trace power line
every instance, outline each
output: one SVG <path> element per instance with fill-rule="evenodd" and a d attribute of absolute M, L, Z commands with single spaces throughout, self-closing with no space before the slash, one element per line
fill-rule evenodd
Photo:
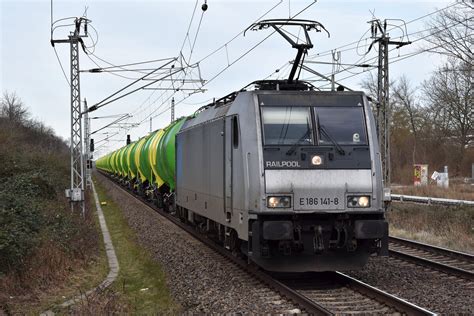
<path fill-rule="evenodd" d="M 115 76 L 120 77 L 124 79 L 132 80 L 136 80 L 140 78 L 132 77 L 130 77 L 118 74 L 111 72 L 106 72 L 108 73 Z M 94 54 L 91 53 L 87 54 L 86 52 L 86 55 L 91 61 L 94 64 L 99 68 L 101 68 L 101 67 L 96 61 L 91 58 L 91 56 L 93 56 L 98 59 L 101 59 Z M 107 64 L 109 64 L 108 62 Z"/>
<path fill-rule="evenodd" d="M 194 49 L 197 39 L 200 29 L 204 14 L 205 11 L 203 10 L 201 14 L 201 16 L 197 29 L 192 46 L 190 52 L 190 54 L 188 58 L 188 64 L 191 63 L 191 59 Z"/>
<path fill-rule="evenodd" d="M 140 125 L 151 117 L 154 118 L 166 112 L 170 107 L 165 108 L 165 110 L 154 116 L 151 116 L 155 113 L 160 109 L 175 95 L 177 91 L 174 91 L 171 95 L 146 117 L 141 121 L 139 122 L 139 126 Z M 217 52 L 233 41 L 245 31 L 245 29 L 228 41 L 223 45 L 216 49 L 206 56 L 195 63 L 193 63 L 197 65 Z M 261 16 L 257 20 L 257 21 L 269 13 L 273 10 L 284 1 L 280 0 L 281 1 L 267 11 Z M 211 79 L 213 80 L 221 74 L 230 67 L 229 65 L 226 67 Z M 179 104 L 190 97 L 190 94 L 181 100 L 175 103 L 175 106 Z M 238 61 L 251 51 L 249 51 L 243 54 L 245 55 L 240 57 L 236 60 L 231 64 L 231 65 Z M 316 1 L 312 3 L 296 15 L 298 15 L 305 10 L 315 3 Z M 186 36 L 180 52 L 182 56 L 182 50 L 186 40 Z M 189 30 L 191 25 L 192 20 L 188 27 L 187 37 L 189 34 Z M 150 106 L 156 102 L 160 97 L 164 95 L 164 93 L 153 102 Z M 210 82 L 208 81 L 200 86 L 201 88 Z M 186 79 L 186 73 L 184 79 Z M 255 47 L 251 49 L 252 51 Z"/>
<path fill-rule="evenodd" d="M 113 68 L 118 68 L 122 70 L 129 71 L 131 71 L 128 69 L 124 67 L 139 65 L 143 64 L 152 63 L 170 60 L 172 59 L 176 59 L 174 57 L 171 57 L 167 58 L 157 59 L 144 61 L 131 63 L 119 65 L 114 65 L 110 63 L 106 62 L 111 65 L 113 66 L 105 67 L 100 67 L 101 71 L 107 70 Z"/>
<path fill-rule="evenodd" d="M 196 0 L 192 15 L 190 21 L 188 25 L 188 28 L 184 39 L 180 50 L 180 52 L 181 54 L 184 48 L 185 42 L 186 44 L 186 39 L 189 38 L 189 33 L 192 23 L 193 22 L 195 13 L 197 8 L 198 2 L 200 0 Z"/>
<path fill-rule="evenodd" d="M 416 39 L 411 42 L 414 43 L 420 41 L 444 31 L 463 23 L 467 21 L 469 19 L 463 19 L 465 20 L 458 21 L 450 25 L 445 29 L 440 29 L 433 33 L 430 33 L 422 37 Z M 346 69 L 334 73 L 335 75 L 338 74 L 342 73 L 345 71 L 351 72 L 349 70 L 356 68 L 357 67 L 352 66 L 351 67 L 345 68 Z M 437 29 L 438 28 L 434 27 L 428 29 L 411 33 L 410 35 L 418 33 L 421 33 L 435 29 Z M 366 62 L 369 62 L 374 61 L 377 59 L 377 55 L 366 60 Z M 364 56 L 354 63 L 354 64 L 358 64 L 365 56 Z M 349 78 L 362 73 L 356 73 L 351 76 L 345 78 Z M 388 51 L 391 52 L 397 49 L 398 48 L 393 48 Z M 331 74 L 327 74 L 328 77 Z"/>
<path fill-rule="evenodd" d="M 245 32 L 246 28 L 245 28 L 229 40 L 219 47 L 204 57 L 200 59 L 197 63 L 200 63 L 213 55 L 224 48 L 240 36 Z M 252 24 L 257 22 L 265 16 L 267 15 L 277 7 L 284 1 L 280 0 L 279 2 L 267 11 L 262 15 L 252 22 Z"/>
<path fill-rule="evenodd" d="M 239 61 L 262 43 L 276 32 L 277 31 L 274 31 L 252 47 L 223 69 L 203 84 L 202 84 L 201 88 L 205 86 L 214 80 L 234 64 Z M 291 19 L 293 19 L 305 11 L 310 7 L 316 3 L 316 1 L 314 1 L 293 16 Z M 164 110 L 151 118 L 155 118 L 164 113 L 170 108 L 168 107 Z M 176 106 L 188 98 L 189 98 L 189 96 L 176 102 L 175 103 L 175 107 Z M 240 33 L 240 34 L 244 34 L 243 33 L 245 30 Z M 203 60 L 202 58 L 198 63 Z M 275 5 L 272 9 L 276 7 Z M 212 53 L 208 55 L 209 57 Z M 156 112 L 156 109 L 155 111 L 152 112 Z"/>
<path fill-rule="evenodd" d="M 144 78 L 132 78 L 114 73 L 118 70 L 109 70 L 115 68 L 119 68 L 125 71 L 135 71 L 140 73 L 144 72 L 140 70 L 133 70 L 124 68 L 133 65 L 137 65 L 143 63 L 134 63 L 122 65 L 115 65 L 107 61 L 92 53 L 94 57 L 110 65 L 112 67 L 104 67 L 101 72 L 108 72 L 112 74 L 123 78 L 135 80 L 132 84 L 141 79 L 146 79 Z M 98 105 L 101 107 L 111 102 L 118 100 L 118 99 L 135 92 L 157 82 L 159 79 L 155 80 L 151 83 L 127 93 L 106 103 Z M 193 11 L 193 15 L 189 24 L 186 36 L 183 42 L 182 50 L 186 41 L 186 38 L 189 38 L 189 33 L 197 6 L 199 0 L 197 0 Z M 189 59 L 190 59 L 195 43 L 196 45 L 197 38 L 202 21 L 203 15 L 202 13 L 198 28 L 195 36 L 193 46 L 192 46 Z M 140 106 L 140 108 L 147 102 L 156 91 L 155 89 L 150 95 Z M 182 71 L 186 71 L 187 68 L 190 68 L 194 65 L 187 65 L 191 67 L 183 67 Z M 99 67 L 100 67 L 89 55 L 88 57 Z M 177 73 L 177 71 L 173 72 L 175 73 L 170 73 L 169 77 Z M 153 79 L 157 77 L 151 76 L 149 77 Z M 176 61 L 176 57 L 172 60 Z M 158 99 L 163 95 L 162 93 Z"/>
<path fill-rule="evenodd" d="M 95 51 L 95 48 L 98 43 L 99 39 L 99 34 L 95 27 L 91 24 L 90 25 L 90 26 L 94 31 L 96 35 L 96 39 L 94 42 L 94 38 L 93 40 L 92 36 L 90 37 L 92 42 L 92 45 L 87 47 L 86 45 L 87 50 L 91 48 L 93 49 L 92 53 L 96 52 Z"/>
<path fill-rule="evenodd" d="M 177 93 L 176 89 L 172 94 L 163 101 L 160 105 L 141 121 L 140 120 L 139 125 L 146 121 L 150 117 L 160 109 Z M 204 60 L 208 58 L 223 48 L 223 47 L 231 42 L 244 32 L 244 29 L 240 33 L 235 36 L 224 45 L 218 48 L 193 65 L 197 65 Z M 191 27 L 198 1 L 196 1 L 195 7 L 193 11 L 193 15 L 189 24 L 187 32 L 180 51 L 180 55 L 182 55 L 182 50 L 187 39 L 189 39 L 189 32 Z M 260 17 L 258 18 L 260 19 L 266 15 L 274 9 L 284 1 L 280 0 L 280 2 L 278 3 Z M 163 92 L 150 106 L 163 97 L 166 92 Z M 217 77 L 230 66 L 229 65 L 214 77 L 213 76 L 213 80 Z M 153 116 L 153 118 L 158 116 L 167 111 L 170 108 L 166 108 L 163 112 L 161 112 L 157 115 Z M 176 103 L 176 105 L 190 97 L 190 95 L 184 97 L 181 101 Z M 298 13 L 299 14 L 315 3 L 315 1 Z M 183 68 L 190 70 L 190 74 L 194 70 L 190 67 L 183 67 Z M 233 64 L 245 56 L 248 52 L 232 63 Z M 141 104 L 143 105 L 150 98 L 148 98 Z M 184 75 L 183 82 L 186 78 L 186 72 Z M 201 88 L 209 82 L 202 84 Z M 194 45 L 191 45 L 192 50 Z M 181 83 L 180 87 L 183 85 Z M 250 49 L 253 50 L 254 48 Z M 201 18 L 202 21 L 202 15 Z M 196 35 L 197 38 L 197 32 Z"/>
<path fill-rule="evenodd" d="M 253 46 L 248 50 L 236 59 L 231 63 L 229 64 L 213 77 L 201 86 L 204 86 L 208 84 L 214 80 L 219 76 L 226 70 L 232 66 L 234 64 L 239 61 L 248 54 L 255 49 L 270 37 L 278 31 L 276 30 L 270 33 L 270 34 Z M 288 20 L 291 20 L 295 18 L 310 7 L 316 3 L 316 1 L 314 1 L 293 16 Z M 278 28 L 278 29 L 282 29 L 283 25 Z"/>
<path fill-rule="evenodd" d="M 410 53 L 405 54 L 398 57 L 395 57 L 394 60 L 390 61 L 389 64 L 393 64 L 406 59 L 428 52 L 436 48 L 438 48 L 442 46 L 442 44 L 440 44 L 433 47 L 426 49 L 421 50 L 416 52 Z M 343 81 L 351 78 L 364 73 L 373 71 L 375 69 L 371 69 L 369 70 L 364 72 L 353 74 L 351 75 L 337 80 L 339 81 Z M 321 88 L 326 86 L 330 84 L 325 84 L 318 87 Z M 462 39 L 464 38 L 458 38 L 460 39 L 455 39 L 457 40 Z"/>
<path fill-rule="evenodd" d="M 444 11 L 453 7 L 460 3 L 459 2 L 455 2 L 453 3 L 440 9 L 434 11 L 422 16 L 416 18 L 405 23 L 406 25 L 420 20 L 437 13 Z M 329 54 L 334 50 L 339 50 L 342 48 L 359 43 L 361 40 L 366 39 L 370 39 L 370 37 L 366 37 L 368 38 L 362 38 L 357 41 L 356 41 L 337 47 L 333 49 L 320 52 L 308 57 L 309 58 L 321 57 L 325 54 Z M 388 32 L 392 31 L 396 27 L 389 29 Z M 355 48 L 351 48 L 350 50 L 354 49 Z"/>
<path fill-rule="evenodd" d="M 59 64 L 65 79 L 70 87 L 71 85 L 68 78 L 67 77 L 67 76 L 64 69 L 57 52 L 56 48 L 53 46 L 54 51 Z"/>
<path fill-rule="evenodd" d="M 159 68 L 157 68 L 153 71 L 138 79 L 130 84 L 129 84 L 115 92 L 101 101 L 97 103 L 89 108 L 89 112 L 97 110 L 99 108 L 116 101 L 135 92 L 140 90 L 153 84 L 159 81 L 164 78 L 172 75 L 172 72 L 171 74 L 161 78 L 154 80 L 150 83 L 146 84 L 143 86 L 131 91 L 124 94 L 109 101 L 106 100 L 108 100 L 131 86 L 139 81 L 144 79 L 155 72 L 161 68 L 160 66 Z M 174 61 L 174 59 L 169 62 L 164 64 L 167 65 Z M 175 73 L 182 71 L 183 70 L 179 69 L 174 72 Z"/>
<path fill-rule="evenodd" d="M 209 80 L 201 85 L 201 88 L 208 84 L 210 82 L 214 80 L 218 77 L 225 71 L 252 51 L 272 35 L 275 32 L 266 37 L 228 65 L 213 77 Z M 161 112 L 156 115 L 152 116 L 155 113 L 168 101 L 175 95 L 177 91 L 174 91 L 162 104 L 153 111 L 148 116 L 138 123 L 139 126 L 150 117 L 154 118 L 162 114 L 167 111 L 169 107 L 166 108 Z M 292 17 L 294 18 L 306 10 L 313 5 L 317 1 L 313 1 L 313 2 L 304 8 L 299 12 Z M 176 105 L 180 104 L 183 101 L 190 97 L 190 94 L 176 103 Z M 206 58 L 210 57 L 213 54 L 223 48 L 219 48 L 213 52 L 205 57 Z M 283 1 L 281 1 L 263 15 L 266 15 Z M 99 105 L 101 106 L 105 105 L 118 99 L 118 98 L 114 99 L 104 104 Z M 135 90 L 126 94 L 127 95 L 136 91 Z M 232 39 L 228 43 L 235 39 L 238 35 Z M 186 73 L 183 80 L 183 82 L 186 77 Z M 201 59 L 197 64 L 204 59 Z M 185 68 L 191 68 L 189 67 L 182 67 Z M 243 30 L 239 35 L 243 33 Z M 189 35 L 189 31 L 187 35 Z"/>

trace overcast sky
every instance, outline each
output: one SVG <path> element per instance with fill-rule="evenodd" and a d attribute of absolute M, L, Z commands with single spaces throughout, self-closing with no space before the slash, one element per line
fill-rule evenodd
<path fill-rule="evenodd" d="M 271 78 L 288 73 L 288 61 L 294 58 L 296 52 L 282 37 L 274 34 L 237 61 L 235 61 L 270 34 L 271 30 L 250 31 L 229 41 L 264 14 L 264 19 L 287 18 L 296 14 L 313 2 L 309 0 L 283 0 L 249 1 L 207 0 L 208 10 L 202 15 L 201 6 L 205 0 L 199 0 L 192 24 L 189 29 L 189 40 L 186 36 L 196 1 L 117 1 L 53 0 L 53 20 L 84 15 L 84 10 L 94 29 L 89 27 L 89 37 L 83 40 L 95 56 L 80 53 L 80 69 L 98 68 L 90 59 L 94 60 L 102 67 L 108 66 L 103 60 L 115 65 L 175 57 L 182 53 L 191 64 L 200 61 L 199 66 L 187 72 L 187 78 L 213 80 L 204 86 L 207 91 L 189 96 L 190 89 L 199 88 L 197 83 L 187 83 L 182 86 L 183 91 L 175 92 L 177 117 L 191 114 L 202 105 L 240 88 L 253 81 L 265 78 L 274 73 Z M 51 12 L 50 1 L 0 0 L 1 91 L 16 92 L 29 108 L 32 115 L 54 129 L 60 137 L 68 138 L 70 134 L 70 91 L 50 42 Z M 374 16 L 381 19 L 401 19 L 408 22 L 450 5 L 452 1 L 391 0 L 361 1 L 319 0 L 304 11 L 296 18 L 316 20 L 323 24 L 331 34 L 310 32 L 314 47 L 310 52 L 308 60 L 331 62 L 333 57 L 327 52 L 347 44 L 357 43 L 340 48 L 342 66 L 356 62 L 374 64 L 375 49 L 364 57 L 370 37 L 368 21 Z M 134 115 L 123 122 L 141 124 L 129 130 L 114 128 L 106 129 L 95 135 L 97 147 L 104 144 L 100 140 L 108 135 L 112 141 L 100 148 L 99 155 L 123 145 L 127 133 L 135 140 L 149 132 L 150 124 L 148 117 L 153 117 L 152 124 L 153 129 L 165 127 L 170 121 L 169 101 L 173 90 L 142 90 L 116 102 L 105 106 L 90 115 L 101 116 L 129 113 Z M 116 75 L 136 78 L 144 74 L 133 72 L 117 72 L 115 73 L 81 73 L 81 99 L 87 98 L 89 107 L 133 81 Z M 405 74 L 416 87 L 442 62 L 439 56 L 424 53 L 390 65 L 391 79 Z M 69 44 L 57 44 L 55 49 L 69 78 Z M 390 60 L 420 50 L 424 41 L 418 41 L 413 44 L 391 52 Z M 424 30 L 430 16 L 407 24 L 406 28 L 409 34 Z M 402 37 L 405 27 L 402 22 L 393 20 L 389 22 L 398 26 L 389 33 L 392 38 Z M 342 81 L 345 85 L 358 89 L 364 73 Z M 74 26 L 66 26 L 55 29 L 54 38 L 65 38 Z M 360 67 L 336 74 L 336 80 L 361 72 Z M 331 66 L 308 64 L 311 68 L 325 74 L 331 73 Z M 97 119 L 92 121 L 92 131 L 109 123 L 112 119 Z M 141 68 L 157 68 L 158 62 L 134 66 Z M 170 80 L 151 87 L 172 88 Z M 301 78 L 315 79 L 313 75 L 303 72 Z M 228 44 L 207 58 L 202 59 L 226 43 Z M 416 40 L 422 33 L 410 35 L 410 40 Z M 65 20 L 54 25 L 69 24 L 72 20 Z M 323 86 L 323 82 L 317 81 L 314 85 Z M 190 49 L 196 37 L 192 55 Z M 195 36 L 200 21 L 200 30 Z"/>

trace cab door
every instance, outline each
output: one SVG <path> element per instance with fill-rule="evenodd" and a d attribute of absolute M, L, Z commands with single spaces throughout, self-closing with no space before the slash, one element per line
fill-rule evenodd
<path fill-rule="evenodd" d="M 233 154 L 233 121 L 237 118 L 234 116 L 229 116 L 225 118 L 224 148 L 225 154 L 224 164 L 225 191 L 224 207 L 225 213 L 225 217 L 226 221 L 230 223 L 232 219 L 233 209 L 233 161 L 234 163 Z"/>

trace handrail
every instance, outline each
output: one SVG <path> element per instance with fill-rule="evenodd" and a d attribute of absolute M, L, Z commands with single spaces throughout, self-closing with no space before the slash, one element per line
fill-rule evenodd
<path fill-rule="evenodd" d="M 451 199 L 431 197 L 415 196 L 409 195 L 391 194 L 392 201 L 393 200 L 403 202 L 409 202 L 422 203 L 430 205 L 432 204 L 451 205 L 470 205 L 474 206 L 474 201 L 468 200 L 463 200 Z"/>

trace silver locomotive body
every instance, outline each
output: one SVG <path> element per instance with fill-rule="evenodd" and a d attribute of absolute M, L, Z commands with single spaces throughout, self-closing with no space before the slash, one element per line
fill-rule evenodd
<path fill-rule="evenodd" d="M 295 272 L 310 271 L 345 270 L 363 267 L 372 253 L 385 255 L 387 251 L 388 225 L 384 218 L 383 187 L 380 158 L 373 115 L 363 92 L 333 92 L 257 90 L 240 92 L 207 108 L 185 123 L 176 138 L 176 203 L 178 215 L 216 237 L 230 250 L 240 249 L 252 261 L 267 270 Z"/>

